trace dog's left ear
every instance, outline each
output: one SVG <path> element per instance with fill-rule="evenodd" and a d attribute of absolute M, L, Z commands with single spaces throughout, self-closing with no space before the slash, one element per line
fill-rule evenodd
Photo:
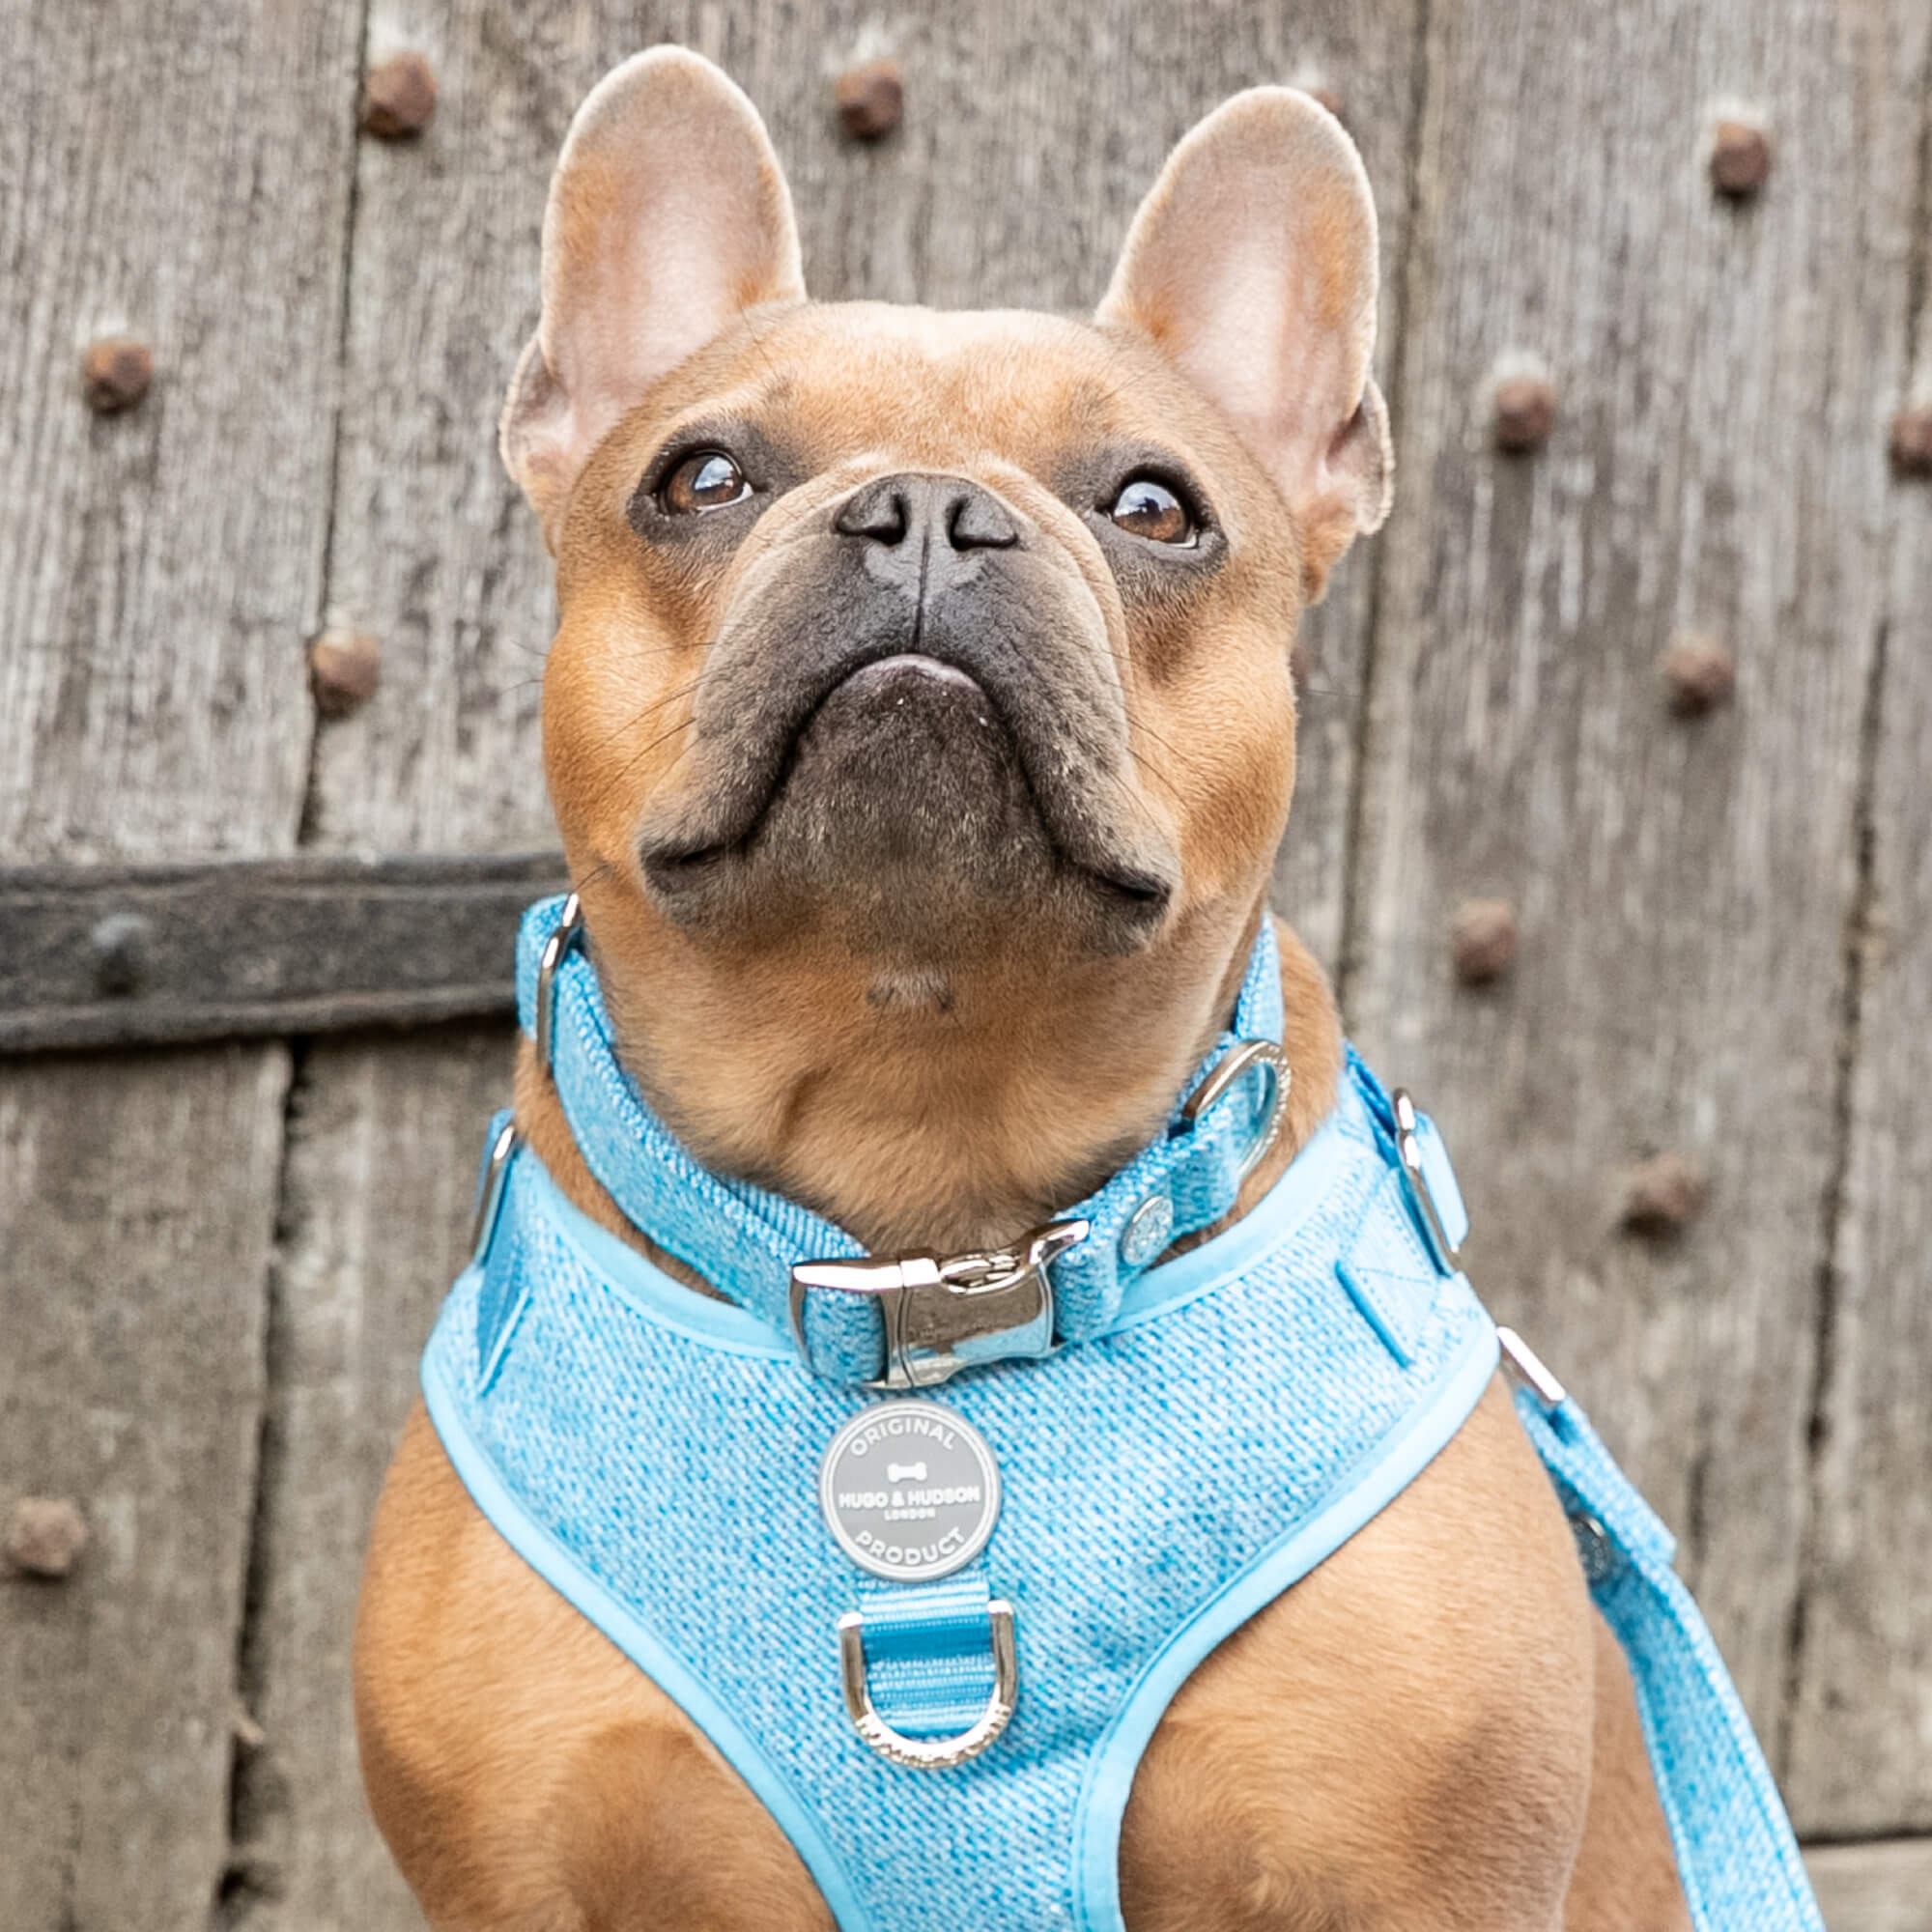
<path fill-rule="evenodd" d="M 1376 331 L 1378 274 L 1377 220 L 1370 186 L 1356 148 L 1334 116 L 1302 92 L 1270 86 L 1236 95 L 1195 128 L 1178 146 L 1137 214 L 1096 321 L 1140 329 L 1222 410 L 1281 489 L 1301 528 L 1308 601 L 1322 595 L 1328 571 L 1357 534 L 1379 528 L 1391 501 L 1393 460 L 1383 401 L 1369 373 Z"/>
<path fill-rule="evenodd" d="M 563 504 L 591 453 L 651 384 L 695 353 L 748 307 L 805 298 L 799 245 L 788 188 L 759 115 L 742 92 L 713 64 L 681 47 L 665 45 L 633 57 L 610 72 L 582 103 L 572 124 L 552 182 L 542 228 L 542 318 L 513 378 L 498 430 L 502 461 L 536 509 L 553 548 Z"/>

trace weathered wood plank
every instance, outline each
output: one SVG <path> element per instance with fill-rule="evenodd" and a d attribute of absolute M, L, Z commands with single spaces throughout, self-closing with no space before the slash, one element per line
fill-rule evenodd
<path fill-rule="evenodd" d="M 1932 1932 L 1932 1839 L 1904 1839 L 1809 1848 L 1804 1857 L 1829 1932 Z"/>
<path fill-rule="evenodd" d="M 244 1759 L 237 1787 L 235 1859 L 251 1926 L 284 1924 L 310 1932 L 419 1924 L 407 1891 L 376 1836 L 362 1797 L 348 1691 L 350 1648 L 362 1546 L 381 1478 L 416 1387 L 416 1359 L 468 1232 L 483 1127 L 509 1089 L 511 1036 L 506 1028 L 318 1045 L 306 1059 L 296 1094 L 270 1328 L 271 1387 L 264 1443 L 262 1532 L 255 1550 L 253 1611 L 242 1680 L 264 1744 Z"/>
<path fill-rule="evenodd" d="M 1932 759 L 1932 496 L 1925 481 L 1896 480 L 1890 494 L 1892 557 L 1884 659 L 1872 719 L 1872 790 L 1865 817 L 1867 895 L 1851 940 L 1856 955 L 1855 1068 L 1849 1094 L 1849 1148 L 1831 1295 L 1827 1388 L 1812 1521 L 1813 1564 L 1804 1606 L 1790 1770 L 1795 1803 L 1819 1830 L 1932 1829 L 1932 1210 L 1924 1096 L 1932 1090 L 1932 827 L 1925 781 Z M 1895 49 L 1901 71 L 1918 75 L 1921 107 L 1932 80 L 1932 33 L 1921 19 L 1918 39 Z M 1921 1851 L 1915 1924 L 1932 1924 L 1932 1855 Z M 1932 302 L 1916 322 L 1921 381 L 1932 364 Z"/>
<path fill-rule="evenodd" d="M 318 597 L 332 435 L 358 4 L 267 8 L 111 1 L 92 7 L 0 7 L 0 847 L 10 862 L 288 852 L 296 841 L 312 735 L 301 643 Z M 8 1924 L 29 1932 L 205 1927 L 224 1869 L 230 1721 L 260 1396 L 262 1315 L 288 1055 L 274 1047 L 7 1068 L 0 1104 L 0 1492 L 72 1490 L 92 1516 L 95 1543 L 69 1585 L 5 1584 L 0 1624 L 0 1889 Z M 158 369 L 151 394 L 125 415 L 94 417 L 78 392 L 83 343 L 112 329 L 147 339 Z"/>
<path fill-rule="evenodd" d="M 311 731 L 301 638 L 314 617 L 326 526 L 357 9 L 353 0 L 295 8 L 113 0 L 90 7 L 8 5 L 0 14 L 0 850 L 78 858 L 289 849 L 299 822 Z M 145 402 L 122 414 L 97 418 L 80 400 L 79 355 L 93 336 L 126 331 L 151 344 L 157 373 Z"/>
<path fill-rule="evenodd" d="M 1765 1736 L 1778 1729 L 1804 1511 L 1818 1277 L 1833 1150 L 1844 920 L 1854 901 L 1861 724 L 1884 593 L 1884 418 L 1902 373 L 1923 0 L 1852 10 L 1816 0 L 1771 9 L 1639 0 L 1606 9 L 1527 0 L 1522 5 L 1434 7 L 1399 427 L 1401 478 L 1372 698 L 1366 847 L 1347 1001 L 1363 1044 L 1443 1119 L 1472 1202 L 1477 1283 L 1568 1379 L 1684 1543 L 1681 1559 Z M 1683 1149 L 1711 1172 L 1711 1208 L 1681 1238 L 1648 1242 L 1618 1231 L 1619 1172 L 1655 1148 Z M 1498 353 L 1520 347 L 1547 357 L 1562 389 L 1555 436 L 1540 455 L 1497 455 L 1478 390 Z M 1776 168 L 1754 203 L 1720 202 L 1702 164 L 1709 102 L 1734 93 L 1761 100 L 1776 133 Z M 1520 904 L 1524 938 L 1513 978 L 1480 994 L 1453 983 L 1445 929 L 1460 898 L 1493 893 Z M 1677 626 L 1715 630 L 1739 653 L 1736 703 L 1699 722 L 1669 715 L 1655 661 Z"/>
<path fill-rule="evenodd" d="M 288 1061 L 282 1048 L 246 1048 L 106 1061 L 14 1063 L 0 1073 L 0 1509 L 23 1494 L 72 1495 L 83 1507 L 92 1537 L 72 1576 L 58 1584 L 0 1576 L 0 1917 L 21 1932 L 140 1926 L 157 1932 L 203 1932 L 224 1862 L 232 1697 L 262 1380 L 262 1319 Z"/>
<path fill-rule="evenodd" d="M 1382 204 L 1384 273 L 1393 298 L 1406 212 L 1406 156 L 1413 86 L 1415 0 L 1282 10 L 1251 0 L 1216 9 L 1211 34 L 1191 15 L 1137 7 L 907 7 L 881 29 L 859 0 L 725 10 L 704 4 L 567 7 L 508 18 L 471 0 L 375 12 L 376 46 L 412 39 L 433 56 L 442 84 L 437 119 L 420 142 L 362 149 L 330 601 L 384 640 L 383 688 L 355 717 L 325 726 L 319 748 L 317 837 L 379 849 L 540 844 L 550 834 L 537 755 L 538 682 L 552 620 L 548 574 L 534 525 L 495 459 L 495 426 L 507 373 L 534 323 L 538 226 L 549 171 L 575 103 L 610 63 L 656 39 L 681 39 L 726 64 L 766 114 L 796 188 L 810 285 L 821 296 L 1085 309 L 1097 298 L 1129 216 L 1175 137 L 1230 91 L 1320 67 L 1339 85 Z M 1340 932 L 1344 836 L 1372 565 L 1360 554 L 1344 566 L 1327 606 L 1310 620 L 1300 790 L 1277 894 L 1320 952 L 1332 957 Z M 830 108 L 830 75 L 856 47 L 889 44 L 907 73 L 903 129 L 875 149 L 843 140 Z M 1392 299 L 1381 341 L 1385 371 L 1395 336 Z"/>

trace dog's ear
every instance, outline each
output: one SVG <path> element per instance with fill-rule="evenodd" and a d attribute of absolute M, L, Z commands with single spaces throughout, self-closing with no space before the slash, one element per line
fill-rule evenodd
<path fill-rule="evenodd" d="M 1357 533 L 1378 529 L 1390 507 L 1393 462 L 1383 401 L 1369 373 L 1376 329 L 1378 272 L 1377 221 L 1370 185 L 1355 147 L 1333 115 L 1299 91 L 1268 86 L 1236 95 L 1189 132 L 1178 146 L 1137 214 L 1096 321 L 1139 328 L 1222 410 L 1280 487 L 1302 529 L 1307 597 L 1320 598 L 1329 570 Z"/>
<path fill-rule="evenodd" d="M 534 506 L 553 544 L 561 508 L 591 452 L 656 379 L 681 363 L 747 307 L 804 296 L 799 245 L 787 185 L 760 118 L 745 95 L 712 64 L 684 48 L 666 45 L 633 57 L 610 72 L 583 101 L 570 127 L 550 188 L 542 233 L 541 319 L 513 377 L 499 428 L 503 463 Z"/>

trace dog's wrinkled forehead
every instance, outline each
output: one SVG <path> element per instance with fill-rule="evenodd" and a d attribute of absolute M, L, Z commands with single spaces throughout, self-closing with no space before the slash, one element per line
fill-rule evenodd
<path fill-rule="evenodd" d="M 760 514 L 823 477 L 834 495 L 894 471 L 953 474 L 980 481 L 1064 539 L 1079 526 L 1050 519 L 1049 497 L 1079 520 L 1113 505 L 1128 479 L 1147 476 L 1178 500 L 1187 521 L 1186 555 L 1205 563 L 1235 544 L 1266 546 L 1270 561 L 1296 569 L 1296 531 L 1277 490 L 1236 436 L 1159 356 L 1142 344 L 1083 323 L 1026 311 L 947 313 L 877 302 L 773 307 L 744 316 L 653 389 L 601 449 L 573 509 L 587 537 L 621 521 L 651 540 L 688 534 L 647 510 L 694 459 L 718 458 L 704 479 L 714 496 L 739 477 L 751 497 L 743 511 L 696 518 L 691 534 L 748 536 Z"/>
<path fill-rule="evenodd" d="M 1179 452 L 1203 437 L 1222 461 L 1236 460 L 1234 440 L 1204 420 L 1208 414 L 1157 356 L 1082 323 L 1029 311 L 946 312 L 890 304 L 856 302 L 758 311 L 744 319 L 661 387 L 645 419 L 715 405 L 788 420 L 819 450 L 843 453 L 866 447 L 925 463 L 982 452 L 1039 469 L 1056 449 L 1111 437 L 1175 441 Z"/>

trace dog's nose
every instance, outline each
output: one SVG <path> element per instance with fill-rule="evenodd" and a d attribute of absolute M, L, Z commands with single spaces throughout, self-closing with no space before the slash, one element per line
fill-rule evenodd
<path fill-rule="evenodd" d="M 1012 548 L 1019 543 L 1019 528 L 1010 513 L 990 491 L 958 475 L 907 472 L 876 478 L 850 495 L 834 517 L 834 527 L 839 534 L 905 553 L 911 571 L 917 573 L 926 553 L 948 551 L 957 554 Z"/>

